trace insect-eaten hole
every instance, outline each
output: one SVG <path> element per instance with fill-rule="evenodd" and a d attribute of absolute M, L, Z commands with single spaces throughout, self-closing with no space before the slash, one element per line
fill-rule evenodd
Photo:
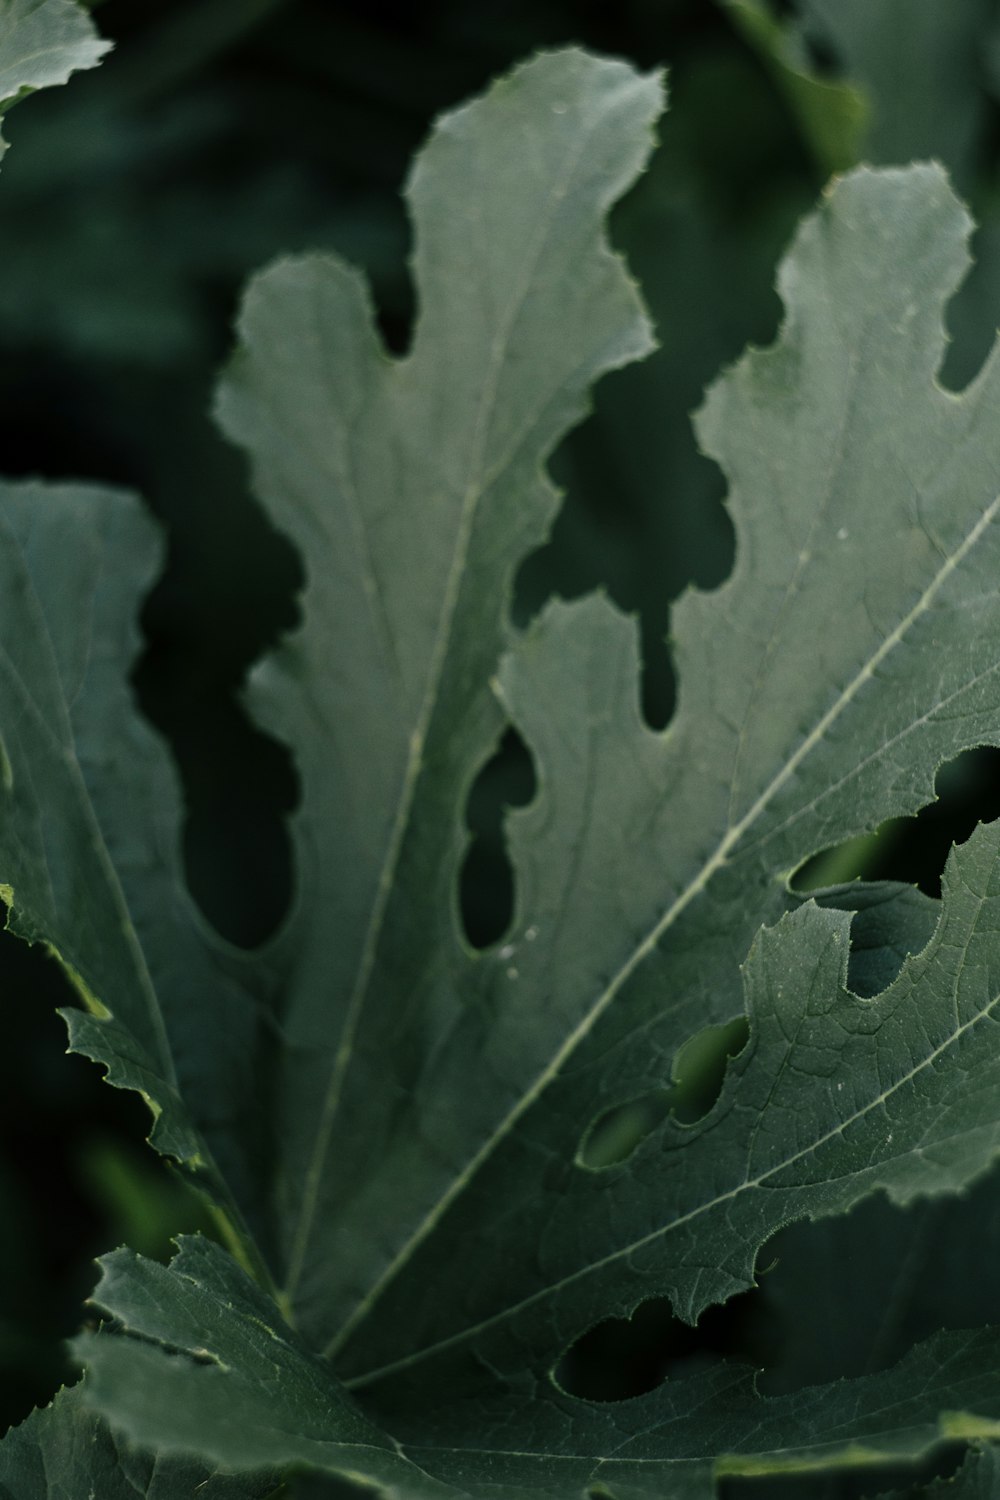
<path fill-rule="evenodd" d="M 654 1298 L 641 1303 L 629 1318 L 611 1318 L 600 1323 L 576 1340 L 564 1353 L 553 1372 L 554 1381 L 569 1395 L 592 1402 L 615 1402 L 645 1395 L 666 1380 L 689 1377 L 734 1356 L 758 1361 L 765 1332 L 758 1324 L 757 1291 L 753 1289 L 705 1311 L 695 1327 L 675 1318 L 669 1298 Z"/>
<path fill-rule="evenodd" d="M 609 595 L 623 612 L 638 614 L 641 655 L 639 686 L 640 706 L 644 721 L 653 730 L 664 730 L 672 715 L 676 698 L 676 675 L 668 643 L 669 621 L 666 609 L 643 608 L 631 588 L 619 586 L 600 573 L 593 575 L 574 572 L 578 562 L 570 550 L 564 551 L 560 545 L 561 517 L 549 542 L 526 558 L 516 578 L 512 617 L 522 629 L 537 616 L 551 597 L 574 599 L 599 587 L 607 588 Z M 615 548 L 608 545 L 595 547 L 595 555 L 606 558 Z M 633 537 L 630 548 L 638 550 L 639 542 Z"/>
<path fill-rule="evenodd" d="M 723 1024 L 703 1029 L 687 1041 L 676 1053 L 671 1070 L 673 1082 L 670 1087 L 652 1091 L 607 1110 L 589 1125 L 579 1148 L 577 1159 L 580 1165 L 591 1170 L 600 1170 L 626 1161 L 649 1135 L 671 1114 L 679 1124 L 691 1126 L 704 1118 L 716 1103 L 721 1092 L 728 1063 L 742 1052 L 749 1038 L 749 1023 L 744 1015 Z"/>
<path fill-rule="evenodd" d="M 659 356 L 607 374 L 596 387 L 592 412 L 559 443 L 548 464 L 550 476 L 564 497 L 545 543 L 524 559 L 515 578 L 512 618 L 522 627 L 552 598 L 575 599 L 596 589 L 604 589 L 619 609 L 638 618 L 642 647 L 640 698 L 643 717 L 653 731 L 663 730 L 673 714 L 676 698 L 676 676 L 670 639 L 672 604 L 691 586 L 713 590 L 731 573 L 735 551 L 735 533 L 725 501 L 725 482 L 720 470 L 697 450 L 686 411 L 700 400 L 703 388 L 720 364 L 737 356 L 746 335 L 730 332 L 721 345 L 691 344 L 673 417 L 665 413 L 661 392 L 664 373 L 672 385 L 678 370 Z M 647 272 L 654 278 L 662 268 L 651 259 Z M 622 448 L 621 433 L 631 435 L 628 451 Z M 629 247 L 639 255 L 638 242 Z"/>
<path fill-rule="evenodd" d="M 855 837 L 813 856 L 795 872 L 790 883 L 796 894 L 809 895 L 822 889 L 860 879 L 867 881 L 896 880 L 917 885 L 927 896 L 940 897 L 942 873 L 952 845 L 966 841 L 977 823 L 992 821 L 1000 817 L 1000 748 L 980 747 L 963 752 L 940 768 L 935 783 L 936 799 L 914 816 L 888 819 L 872 833 Z"/>
<path fill-rule="evenodd" d="M 527 805 L 535 795 L 536 781 L 531 755 L 517 732 L 511 727 L 503 734 L 495 754 L 484 765 L 470 790 L 466 811 L 467 826 L 472 837 L 459 877 L 459 898 L 462 923 L 467 940 L 474 949 L 483 950 L 498 942 L 511 925 L 514 907 L 514 872 L 506 849 L 505 814 L 510 807 Z"/>

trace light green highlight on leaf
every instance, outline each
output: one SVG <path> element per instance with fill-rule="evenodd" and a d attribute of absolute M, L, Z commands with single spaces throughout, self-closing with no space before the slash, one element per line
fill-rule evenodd
<path fill-rule="evenodd" d="M 850 83 L 820 78 L 810 71 L 804 58 L 797 56 L 793 32 L 776 21 L 766 6 L 766 0 L 722 0 L 735 26 L 757 53 L 785 95 L 819 167 L 826 174 L 846 171 L 860 160 L 870 115 L 870 106 L 866 98 Z"/>

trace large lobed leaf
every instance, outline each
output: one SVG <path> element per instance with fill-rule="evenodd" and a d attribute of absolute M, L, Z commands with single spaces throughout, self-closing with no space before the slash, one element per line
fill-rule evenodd
<path fill-rule="evenodd" d="M 846 920 L 808 908 L 757 945 L 744 999 L 738 968 L 757 931 L 788 908 L 787 876 L 813 852 L 931 800 L 935 767 L 967 745 L 996 741 L 997 472 L 995 365 L 959 400 L 937 387 L 941 309 L 964 266 L 965 219 L 936 169 L 850 177 L 804 230 L 781 276 L 789 316 L 779 345 L 749 358 L 717 387 L 699 423 L 703 440 L 727 468 L 740 548 L 733 578 L 714 595 L 690 595 L 674 614 L 681 705 L 665 736 L 649 734 L 638 718 L 631 628 L 598 600 L 550 609 L 502 669 L 500 692 L 535 756 L 541 786 L 534 805 L 514 818 L 510 842 L 520 882 L 515 927 L 505 945 L 483 956 L 464 952 L 452 913 L 464 779 L 447 756 L 468 742 L 472 715 L 437 707 L 446 749 L 428 739 L 393 890 L 380 907 L 368 999 L 352 1001 L 352 1049 L 338 1060 L 339 1137 L 341 1201 L 327 1225 L 339 1278 L 288 1288 L 310 1337 L 322 1339 L 337 1308 L 345 1323 L 330 1342 L 352 1384 L 407 1405 L 451 1379 L 463 1391 L 481 1370 L 546 1373 L 564 1345 L 602 1314 L 627 1311 L 641 1296 L 666 1291 L 687 1318 L 751 1282 L 755 1249 L 790 1216 L 838 1211 L 879 1186 L 900 1199 L 959 1185 L 987 1167 L 998 1148 L 992 1090 L 989 897 L 995 836 L 985 832 L 955 866 L 939 940 L 879 1002 L 861 1006 L 843 991 Z M 672 1057 L 699 1028 L 737 1016 L 750 1003 L 752 1039 L 715 1111 L 694 1130 L 667 1119 L 624 1164 L 593 1173 L 578 1158 L 595 1117 L 668 1082 Z M 447 768 L 451 808 L 433 794 L 439 762 Z M 802 1070 L 807 1111 L 788 1112 Z M 971 1052 L 982 1087 L 964 1086 Z M 260 382 L 274 347 L 260 343 Z M 321 1240 L 323 1206 L 308 1212 Z"/>
<path fill-rule="evenodd" d="M 723 1367 L 612 1409 L 573 1400 L 551 1378 L 565 1347 L 599 1318 L 665 1293 L 685 1318 L 753 1283 L 757 1249 L 789 1219 L 837 1214 L 880 1189 L 900 1203 L 970 1183 L 1000 1154 L 997 1096 L 998 835 L 983 828 L 950 860 L 939 924 L 928 943 L 927 907 L 897 888 L 834 890 L 802 905 L 788 879 L 812 853 L 931 800 L 935 768 L 969 744 L 1000 743 L 997 362 L 959 399 L 937 386 L 942 309 L 964 266 L 965 218 L 937 169 L 852 175 L 804 228 L 780 276 L 788 316 L 779 342 L 724 376 L 698 420 L 702 443 L 725 467 L 739 546 L 733 577 L 713 595 L 688 595 L 673 616 L 680 705 L 665 735 L 640 720 L 633 627 L 601 599 L 551 606 L 520 639 L 507 622 L 513 573 L 550 524 L 557 499 L 540 468 L 601 372 L 645 352 L 651 340 L 633 288 L 601 235 L 604 213 L 642 166 L 659 97 L 657 81 L 575 51 L 539 58 L 442 123 L 411 178 L 420 318 L 406 359 L 384 356 L 359 278 L 328 257 L 281 263 L 251 289 L 219 407 L 227 430 L 249 449 L 261 498 L 304 552 L 303 627 L 257 675 L 251 697 L 265 724 L 294 745 L 302 779 L 297 902 L 284 932 L 249 972 L 196 918 L 179 874 L 176 789 L 157 742 L 135 717 L 124 683 L 137 600 L 154 562 L 148 526 L 132 501 L 106 492 L 7 486 L 3 498 L 2 864 L 16 931 L 55 950 L 90 1009 L 72 1018 L 73 1042 L 152 1103 L 157 1143 L 236 1200 L 228 1232 L 258 1286 L 219 1248 L 186 1242 L 169 1270 L 122 1251 L 107 1259 L 97 1301 L 129 1332 L 85 1337 L 86 1385 L 26 1428 L 1 1461 L 27 1496 L 34 1455 L 69 1439 L 84 1401 L 141 1444 L 244 1472 L 300 1464 L 378 1483 L 399 1494 L 576 1494 L 596 1481 L 617 1494 L 710 1495 L 716 1474 L 842 1467 L 922 1454 L 944 1433 L 993 1436 L 1000 1390 L 995 1333 L 939 1336 L 881 1376 L 763 1401 L 744 1370 Z M 509 717 L 532 749 L 539 792 L 509 826 L 519 890 L 512 932 L 490 952 L 471 952 L 456 917 L 467 789 Z M 605 1167 L 587 1158 L 587 1141 L 614 1110 L 663 1093 L 694 1035 L 747 1014 L 749 1037 L 702 1120 L 663 1118 Z M 323 1354 L 367 1403 L 356 1407 Z M 897 977 L 885 955 L 912 949 Z"/>
<path fill-rule="evenodd" d="M 426 1214 L 478 1131 L 488 1131 L 516 1081 L 480 1077 L 480 1124 L 463 1117 L 446 1093 L 456 1061 L 463 1069 L 493 1001 L 467 988 L 475 965 L 454 919 L 454 877 L 464 849 L 463 806 L 470 778 L 490 752 L 504 722 L 488 682 L 508 633 L 505 610 L 515 567 L 553 519 L 557 496 L 539 466 L 582 410 L 595 376 L 648 350 L 651 337 L 632 285 L 602 239 L 602 217 L 642 166 L 661 96 L 659 83 L 623 65 L 569 52 L 530 62 L 476 103 L 441 120 L 410 178 L 419 315 L 409 356 L 392 362 L 379 345 L 366 293 L 358 275 L 328 257 L 280 263 L 252 284 L 240 322 L 243 346 L 219 394 L 222 425 L 251 451 L 258 493 L 301 549 L 307 571 L 302 628 L 256 676 L 252 700 L 268 729 L 294 744 L 303 803 L 295 824 L 299 869 L 298 901 L 274 960 L 287 971 L 273 1136 L 280 1156 L 274 1218 L 284 1241 L 284 1294 L 309 1335 L 322 1344 L 366 1293 L 371 1271 L 389 1256 L 406 1224 Z"/>
<path fill-rule="evenodd" d="M 804 230 L 781 276 L 789 317 L 776 349 L 751 356 L 717 388 L 699 423 L 703 440 L 727 467 L 740 548 L 734 578 L 713 596 L 689 596 L 674 617 L 681 706 L 665 737 L 639 723 L 632 631 L 599 601 L 550 609 L 501 671 L 500 693 L 535 756 L 541 786 L 533 807 L 514 817 L 511 844 L 520 884 L 514 931 L 489 955 L 462 954 L 448 897 L 462 844 L 440 849 L 441 800 L 430 800 L 437 840 L 425 828 L 418 779 L 393 893 L 385 893 L 370 961 L 372 1003 L 355 991 L 351 1050 L 338 1058 L 339 1139 L 366 1145 L 346 1162 L 335 1222 L 339 1284 L 322 1290 L 347 1319 L 330 1343 L 351 1383 L 411 1424 L 424 1403 L 530 1369 L 543 1380 L 564 1346 L 602 1314 L 627 1312 L 643 1295 L 667 1292 L 686 1317 L 752 1283 L 755 1251 L 788 1218 L 841 1211 L 879 1187 L 901 1201 L 968 1182 L 996 1156 L 994 833 L 986 830 L 952 864 L 938 937 L 882 997 L 861 1003 L 846 990 L 847 918 L 807 906 L 757 941 L 741 993 L 738 966 L 760 925 L 777 921 L 789 904 L 787 876 L 815 851 L 931 800 L 936 766 L 969 744 L 997 741 L 995 515 L 1000 454 L 989 420 L 997 401 L 995 365 L 959 400 L 936 385 L 942 305 L 963 271 L 966 221 L 936 169 L 851 177 Z M 625 1163 L 594 1173 L 580 1162 L 580 1147 L 597 1116 L 667 1082 L 672 1058 L 693 1033 L 749 1009 L 752 1037 L 714 1111 L 693 1130 L 667 1118 Z M 259 472 L 274 480 L 274 436 L 259 419 L 252 438 Z M 313 1338 L 324 1336 L 327 1318 L 307 1284 L 297 1308 Z M 458 829 L 465 781 L 448 761 L 452 830 Z M 274 345 L 257 336 L 256 379 L 265 392 Z M 447 748 L 468 743 L 467 716 L 454 714 Z M 239 372 L 244 392 L 255 364 L 251 347 Z M 294 1259 L 289 1296 L 304 1291 Z"/>

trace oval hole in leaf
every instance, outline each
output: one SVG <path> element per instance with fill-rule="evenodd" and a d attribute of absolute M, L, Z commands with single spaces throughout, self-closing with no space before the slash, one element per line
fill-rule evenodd
<path fill-rule="evenodd" d="M 675 1118 L 682 1124 L 691 1125 L 705 1117 L 717 1101 L 721 1091 L 728 1062 L 742 1052 L 749 1039 L 749 1023 L 747 1017 L 742 1015 L 722 1025 L 705 1028 L 690 1039 L 676 1054 L 672 1069 L 674 1080 L 671 1108 Z"/>
<path fill-rule="evenodd" d="M 1000 748 L 981 747 L 964 752 L 946 763 L 938 771 L 935 784 L 936 800 L 911 817 L 888 819 L 873 832 L 844 841 L 811 857 L 791 876 L 790 887 L 798 894 L 806 895 L 828 887 L 856 880 L 900 880 L 915 884 L 929 896 L 940 897 L 942 872 L 952 845 L 966 841 L 976 824 L 1000 818 Z"/>
<path fill-rule="evenodd" d="M 486 762 L 470 789 L 465 818 L 472 837 L 459 878 L 460 911 L 467 941 L 478 951 L 489 947 L 502 938 L 512 922 L 514 903 L 514 872 L 505 846 L 504 819 L 508 807 L 527 805 L 535 795 L 536 781 L 531 755 L 513 727 L 505 732 L 494 755 Z"/>
<path fill-rule="evenodd" d="M 691 1376 L 720 1362 L 726 1356 L 761 1362 L 768 1335 L 759 1315 L 757 1291 L 742 1292 L 724 1305 L 708 1308 L 694 1328 L 674 1316 L 668 1298 L 653 1298 L 638 1305 L 631 1318 L 606 1319 L 580 1337 L 565 1352 L 553 1371 L 554 1381 L 569 1395 L 592 1402 L 611 1402 L 635 1398 L 655 1389 L 664 1379 Z"/>
<path fill-rule="evenodd" d="M 606 1111 L 589 1125 L 580 1146 L 577 1157 L 578 1164 L 590 1170 L 600 1170 L 626 1161 L 641 1143 L 669 1114 L 673 1089 L 664 1089 L 636 1098 Z"/>
<path fill-rule="evenodd" d="M 703 1029 L 688 1040 L 676 1053 L 672 1067 L 673 1083 L 671 1087 L 653 1091 L 607 1110 L 589 1125 L 580 1146 L 576 1161 L 590 1170 L 600 1170 L 626 1161 L 642 1142 L 671 1114 L 682 1125 L 693 1125 L 705 1117 L 717 1101 L 721 1091 L 728 1062 L 742 1052 L 749 1038 L 749 1023 L 744 1015 L 723 1024 Z"/>

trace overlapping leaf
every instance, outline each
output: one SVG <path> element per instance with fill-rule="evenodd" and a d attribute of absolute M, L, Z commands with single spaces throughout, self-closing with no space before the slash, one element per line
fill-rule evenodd
<path fill-rule="evenodd" d="M 809 68 L 793 33 L 782 26 L 759 0 L 727 0 L 727 7 L 734 23 L 761 58 L 788 100 L 791 110 L 799 121 L 803 136 L 825 173 L 844 170 L 857 164 L 868 120 L 869 101 L 849 84 L 822 78 Z"/>
<path fill-rule="evenodd" d="M 106 1500 L 173 1500 L 197 1494 L 199 1500 L 262 1500 L 275 1493 L 275 1479 L 265 1473 L 251 1480 L 246 1474 L 224 1474 L 198 1461 L 142 1452 L 130 1442 L 116 1439 L 105 1424 L 83 1400 L 80 1386 L 60 1391 L 50 1406 L 33 1414 L 6 1435 L 0 1447 L 0 1493 L 4 1500 L 72 1500 L 87 1495 Z"/>
<path fill-rule="evenodd" d="M 870 101 L 870 120 L 864 143 L 867 160 L 901 162 L 928 157 L 940 159 L 963 180 L 967 178 L 985 116 L 983 47 L 992 15 L 988 0 L 976 0 L 943 10 L 931 0 L 873 0 L 797 0 L 796 8 L 806 38 L 824 48 Z"/>
<path fill-rule="evenodd" d="M 48 947 L 67 972 L 86 1008 L 66 1015 L 74 1047 L 106 1065 L 110 1082 L 141 1092 L 154 1114 L 153 1140 L 161 1150 L 201 1172 L 217 1152 L 230 1185 L 213 1171 L 213 1192 L 227 1202 L 234 1190 L 249 1209 L 254 1199 L 251 1059 L 259 1019 L 253 1002 L 234 972 L 240 967 L 205 928 L 185 890 L 179 849 L 181 804 L 168 756 L 135 708 L 127 681 L 139 648 L 137 611 L 160 566 L 160 540 L 136 497 L 88 486 L 0 483 L 0 878 L 13 932 Z M 75 70 L 95 66 L 108 49 L 89 17 L 73 0 L 4 0 L 0 7 L 0 105 L 6 106 L 34 89 L 64 83 Z"/>
<path fill-rule="evenodd" d="M 398 1445 L 369 1422 L 343 1392 L 329 1370 L 284 1323 L 273 1301 L 248 1279 L 226 1252 L 202 1238 L 181 1239 L 179 1252 L 169 1268 L 123 1249 L 106 1258 L 94 1300 L 134 1336 L 83 1335 L 76 1346 L 90 1368 L 84 1396 L 134 1439 L 161 1454 L 197 1453 L 236 1472 L 261 1471 L 297 1463 L 383 1484 L 418 1500 L 446 1494 L 448 1490 L 403 1456 Z"/>
<path fill-rule="evenodd" d="M 89 1366 L 87 1397 L 117 1425 L 163 1454 L 201 1453 L 206 1461 L 241 1471 L 292 1464 L 379 1482 L 388 1494 L 422 1500 L 478 1494 L 520 1500 L 526 1495 L 581 1496 L 589 1493 L 694 1500 L 710 1500 L 719 1476 L 774 1476 L 904 1463 L 928 1453 L 957 1428 L 957 1418 L 942 1422 L 941 1411 L 960 1411 L 963 1438 L 988 1437 L 992 1423 L 973 1414 L 1000 1401 L 1000 1333 L 994 1330 L 938 1335 L 909 1353 L 891 1373 L 764 1400 L 746 1368 L 718 1366 L 631 1402 L 597 1406 L 574 1400 L 547 1384 L 467 1402 L 444 1401 L 392 1444 L 353 1410 L 326 1364 L 312 1357 L 222 1250 L 187 1240 L 169 1269 L 122 1250 L 107 1258 L 95 1299 L 130 1336 L 84 1335 L 76 1347 Z"/>

